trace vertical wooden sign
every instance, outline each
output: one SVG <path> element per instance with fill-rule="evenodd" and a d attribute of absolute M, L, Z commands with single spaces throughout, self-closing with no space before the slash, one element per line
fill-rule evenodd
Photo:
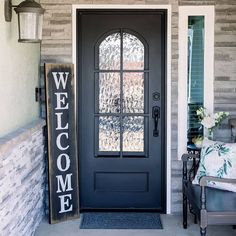
<path fill-rule="evenodd" d="M 75 84 L 72 64 L 45 64 L 46 103 L 47 109 L 48 148 L 49 166 L 49 191 L 50 223 L 55 223 L 69 219 L 76 218 L 79 216 L 79 205 L 78 182 L 78 166 L 76 133 L 75 110 L 75 96 L 74 92 L 75 88 Z"/>

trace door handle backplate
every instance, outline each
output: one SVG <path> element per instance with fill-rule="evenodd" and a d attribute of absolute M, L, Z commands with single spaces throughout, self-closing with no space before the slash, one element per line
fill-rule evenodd
<path fill-rule="evenodd" d="M 159 136 L 158 121 L 160 117 L 160 107 L 156 106 L 155 105 L 152 109 L 152 117 L 154 121 L 154 126 L 153 135 L 154 137 L 158 137 Z"/>

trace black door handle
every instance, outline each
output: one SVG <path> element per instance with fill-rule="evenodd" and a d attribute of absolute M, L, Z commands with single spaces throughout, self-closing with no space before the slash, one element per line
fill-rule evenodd
<path fill-rule="evenodd" d="M 159 117 L 160 119 L 160 107 L 156 106 L 155 105 L 152 109 L 152 117 L 154 120 L 154 126 L 153 135 L 154 137 L 158 137 L 159 136 L 158 121 Z"/>

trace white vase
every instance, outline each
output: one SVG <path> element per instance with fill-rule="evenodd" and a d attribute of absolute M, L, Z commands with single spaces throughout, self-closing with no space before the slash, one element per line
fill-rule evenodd
<path fill-rule="evenodd" d="M 204 133 L 206 135 L 203 135 L 209 139 L 209 140 L 213 140 L 213 129 L 206 129 L 206 127 Z"/>

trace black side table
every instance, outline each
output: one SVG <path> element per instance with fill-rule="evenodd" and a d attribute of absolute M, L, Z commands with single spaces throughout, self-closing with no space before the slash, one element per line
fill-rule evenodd
<path fill-rule="evenodd" d="M 189 144 L 188 146 L 187 144 L 187 149 L 188 153 L 199 154 L 200 154 L 201 150 L 202 149 L 195 146 L 197 145 L 193 144 Z"/>
<path fill-rule="evenodd" d="M 187 149 L 188 153 L 197 154 L 199 155 L 199 159 L 197 161 L 196 158 L 193 158 L 193 161 L 192 166 L 189 172 L 190 172 L 189 176 L 193 178 L 195 177 L 199 164 L 200 158 L 201 148 L 196 147 L 194 144 L 189 144 L 188 146 L 187 144 Z M 191 174 L 192 172 L 192 176 Z"/>
<path fill-rule="evenodd" d="M 189 181 L 192 181 L 193 180 L 195 176 L 199 166 L 200 158 L 201 148 L 196 147 L 194 144 L 189 144 L 188 146 L 187 144 L 187 149 L 188 153 L 194 154 L 198 154 L 199 158 L 193 158 L 192 167 L 190 168 L 188 176 L 189 176 Z M 190 213 L 192 213 L 194 217 L 194 222 L 196 225 L 197 221 L 197 215 L 193 212 L 192 207 L 189 203 L 189 207 Z"/>

